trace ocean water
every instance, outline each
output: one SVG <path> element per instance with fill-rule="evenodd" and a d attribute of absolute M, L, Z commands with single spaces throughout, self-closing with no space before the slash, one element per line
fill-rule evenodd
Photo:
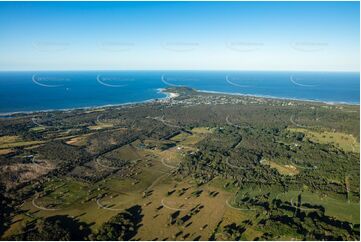
<path fill-rule="evenodd" d="M 154 99 L 165 98 L 165 94 L 159 92 L 159 88 L 182 86 L 186 86 L 204 91 L 228 93 L 305 100 L 313 100 L 338 103 L 360 104 L 360 73 L 342 72 L 263 72 L 245 71 L 240 72 L 222 71 L 100 71 L 68 71 L 66 72 L 0 72 L 0 113 L 24 112 L 45 110 L 64 109 L 101 106 L 140 102 Z"/>

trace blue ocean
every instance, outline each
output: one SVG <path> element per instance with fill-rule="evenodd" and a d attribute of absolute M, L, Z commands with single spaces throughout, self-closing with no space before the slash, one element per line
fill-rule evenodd
<path fill-rule="evenodd" d="M 33 111 L 66 109 L 112 105 L 140 102 L 154 99 L 165 98 L 165 94 L 158 89 L 168 87 L 187 86 L 202 91 L 228 93 L 303 100 L 313 100 L 326 102 L 339 103 L 360 104 L 360 74 L 355 72 L 276 72 L 244 71 L 240 72 L 224 71 L 99 71 L 66 71 L 62 72 L 0 72 L 0 113 L 26 112 Z"/>

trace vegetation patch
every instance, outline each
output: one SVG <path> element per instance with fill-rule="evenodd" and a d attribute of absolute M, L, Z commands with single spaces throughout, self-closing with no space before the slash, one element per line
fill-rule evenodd
<path fill-rule="evenodd" d="M 294 132 L 304 133 L 307 138 L 314 142 L 320 143 L 323 144 L 331 144 L 338 148 L 343 150 L 347 152 L 355 152 L 359 153 L 360 151 L 360 145 L 357 141 L 352 135 L 340 132 L 320 131 L 314 131 L 309 129 L 301 128 L 288 128 L 289 131 Z"/>

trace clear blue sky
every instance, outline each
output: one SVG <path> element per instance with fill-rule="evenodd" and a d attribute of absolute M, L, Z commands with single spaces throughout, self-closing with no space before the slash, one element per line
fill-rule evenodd
<path fill-rule="evenodd" d="M 50 2 L 0 2 L 0 70 L 125 70 L 129 69 L 160 70 L 198 69 L 207 70 L 319 70 L 342 71 L 359 71 L 360 59 L 360 49 L 359 2 Z"/>

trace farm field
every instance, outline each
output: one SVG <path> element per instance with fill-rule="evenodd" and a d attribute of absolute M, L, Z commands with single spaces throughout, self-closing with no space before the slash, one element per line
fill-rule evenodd
<path fill-rule="evenodd" d="M 313 131 L 308 129 L 302 128 L 290 128 L 289 130 L 293 132 L 300 132 L 305 134 L 307 138 L 315 142 L 325 144 L 332 144 L 347 152 L 359 152 L 360 148 L 360 144 L 357 141 L 352 135 L 340 132 L 320 131 Z"/>

